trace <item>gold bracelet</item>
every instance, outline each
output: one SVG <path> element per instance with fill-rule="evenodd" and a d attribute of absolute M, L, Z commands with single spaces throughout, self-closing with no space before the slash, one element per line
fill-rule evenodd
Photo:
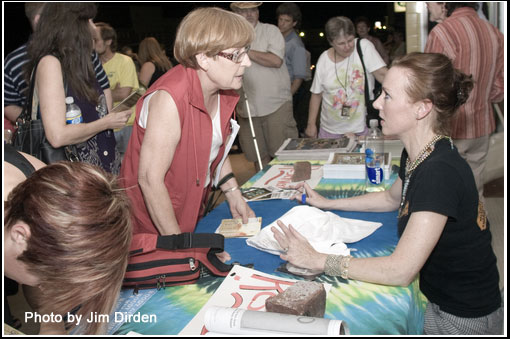
<path fill-rule="evenodd" d="M 340 268 L 340 264 L 341 258 L 344 256 L 339 255 L 335 255 L 329 254 L 326 259 L 324 271 L 326 275 L 333 276 L 340 276 L 341 273 Z"/>
<path fill-rule="evenodd" d="M 341 270 L 341 275 L 340 273 L 341 278 L 345 279 L 346 281 L 348 278 L 348 272 L 350 261 L 352 257 L 353 256 L 348 255 L 343 257 L 340 264 Z"/>
<path fill-rule="evenodd" d="M 226 190 L 222 191 L 224 194 L 231 192 L 232 192 L 239 189 L 239 187 L 237 186 L 235 186 Z"/>

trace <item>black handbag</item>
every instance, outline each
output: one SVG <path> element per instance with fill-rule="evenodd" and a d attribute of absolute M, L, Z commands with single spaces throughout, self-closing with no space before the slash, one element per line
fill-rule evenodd
<path fill-rule="evenodd" d="M 367 74 L 363 58 L 363 56 L 360 44 L 361 39 L 358 39 L 356 45 L 357 51 L 361 60 L 364 71 L 364 75 L 365 83 L 364 90 L 365 104 L 367 109 L 366 124 L 369 127 L 369 121 L 373 119 L 377 119 L 380 127 L 380 120 L 379 111 L 373 107 L 373 104 L 378 97 L 380 93 L 376 93 L 374 90 L 374 100 L 371 100 L 369 94 L 369 90 Z"/>
<path fill-rule="evenodd" d="M 47 164 L 63 160 L 70 161 L 79 161 L 75 145 L 64 146 L 59 148 L 55 148 L 50 144 L 45 135 L 44 127 L 41 119 L 32 119 L 32 111 L 33 95 L 35 84 L 35 76 L 37 67 L 37 63 L 31 75 L 29 90 L 26 102 L 21 113 L 16 122 L 17 129 L 14 136 L 13 145 L 17 150 L 34 156 Z"/>

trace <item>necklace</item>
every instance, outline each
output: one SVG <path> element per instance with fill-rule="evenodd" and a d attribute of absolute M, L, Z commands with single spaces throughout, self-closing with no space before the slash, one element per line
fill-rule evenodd
<path fill-rule="evenodd" d="M 429 142 L 425 146 L 420 152 L 414 161 L 412 163 L 408 156 L 406 161 L 405 174 L 405 180 L 404 180 L 402 197 L 399 210 L 399 217 L 402 217 L 404 204 L 406 200 L 406 196 L 408 188 L 412 174 L 419 165 L 431 155 L 435 148 L 435 144 L 440 140 L 444 138 L 449 139 L 452 148 L 453 150 L 453 142 L 450 137 L 443 135 L 437 135 Z"/>
<path fill-rule="evenodd" d="M 406 161 L 406 167 L 405 169 L 406 175 L 411 175 L 414 170 L 426 159 L 430 156 L 430 154 L 434 151 L 436 142 L 444 138 L 449 138 L 449 137 L 442 135 L 436 135 L 420 152 L 414 162 L 411 164 L 410 158 L 408 157 Z"/>
<path fill-rule="evenodd" d="M 333 48 L 334 52 L 334 62 L 335 74 L 338 81 L 341 87 L 347 92 L 347 78 L 350 62 L 350 56 L 347 58 L 348 60 L 345 76 L 344 83 L 343 85 L 339 78 L 337 73 L 336 60 L 336 52 Z"/>

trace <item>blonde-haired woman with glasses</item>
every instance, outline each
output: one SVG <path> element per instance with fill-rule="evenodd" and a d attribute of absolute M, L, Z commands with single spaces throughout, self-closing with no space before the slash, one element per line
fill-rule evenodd
<path fill-rule="evenodd" d="M 137 104 L 135 124 L 130 142 L 122 164 L 121 175 L 133 206 L 134 233 L 175 234 L 194 231 L 198 220 L 203 213 L 205 201 L 210 190 L 215 171 L 219 171 L 219 187 L 225 193 L 233 218 L 242 218 L 245 222 L 256 215 L 243 199 L 228 158 L 220 168 L 219 164 L 224 155 L 226 141 L 231 132 L 231 118 L 239 96 L 235 91 L 241 87 L 245 69 L 251 65 L 247 52 L 254 37 L 253 27 L 241 16 L 218 8 L 211 7 L 196 9 L 188 14 L 179 25 L 174 48 L 174 55 L 180 64 L 169 71 L 154 83 Z M 222 259 L 229 259 L 226 254 Z"/>

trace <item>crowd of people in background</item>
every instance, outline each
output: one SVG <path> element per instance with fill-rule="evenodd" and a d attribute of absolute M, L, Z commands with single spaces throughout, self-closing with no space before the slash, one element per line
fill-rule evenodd
<path fill-rule="evenodd" d="M 255 16 L 261 3 L 234 3 L 230 9 L 242 15 L 257 28 L 266 27 L 275 31 L 267 34 L 273 40 L 281 36 L 275 33 L 277 27 L 284 39 L 278 42 L 266 41 L 267 46 L 258 50 L 253 48 L 249 54 L 255 66 L 248 68 L 241 91 L 241 102 L 236 106 L 237 118 L 241 127 L 238 140 L 247 159 L 258 165 L 264 166 L 274 157 L 274 153 L 287 137 L 311 136 L 305 133 L 309 123 L 309 104 L 311 96 L 310 88 L 312 84 L 312 57 L 298 34 L 303 16 L 298 4 L 292 3 L 283 3 L 277 9 L 275 15 L 277 26 L 258 22 Z M 115 28 L 104 22 L 95 22 L 93 32 L 94 50 L 92 54 L 95 69 L 106 99 L 109 111 L 134 91 L 145 91 L 161 76 L 173 67 L 174 56 L 167 53 L 159 41 L 154 37 L 146 37 L 138 42 L 123 42 L 124 46 L 118 46 L 117 36 Z M 388 34 L 388 41 L 383 44 L 380 39 L 373 35 L 373 24 L 365 17 L 358 17 L 355 21 L 355 37 L 368 40 L 373 43 L 386 65 L 405 50 L 405 43 L 400 44 L 403 34 L 395 33 Z M 9 99 L 8 93 L 21 93 L 26 85 L 21 81 L 21 88 L 14 88 L 6 78 L 5 122 L 11 138 L 14 131 L 14 125 L 24 103 L 23 99 Z M 134 108 L 125 126 L 113 128 L 118 156 L 122 160 L 132 131 L 135 114 Z M 258 139 L 258 151 L 254 149 L 250 128 L 247 122 L 247 103 L 253 119 L 255 134 L 263 136 Z M 255 81 L 273 83 L 275 88 L 257 85 Z M 44 3 L 35 3 L 27 6 L 28 10 Z M 266 53 L 261 60 L 256 61 L 260 55 L 258 52 Z M 257 164 L 257 152 L 261 159 L 261 164 Z M 273 81 L 267 81 L 271 76 L 274 72 Z M 6 73 L 12 68 L 7 64 Z M 17 75 L 12 75 L 8 79 L 15 79 Z M 287 74 L 291 84 L 287 84 Z M 6 60 L 16 59 L 8 56 Z M 288 116 L 289 112 L 293 112 L 292 117 Z M 319 120 L 315 124 L 319 128 Z M 260 32 L 258 39 L 262 39 Z"/>
<path fill-rule="evenodd" d="M 328 47 L 319 57 L 312 75 L 311 54 L 297 33 L 303 19 L 298 3 L 282 3 L 275 12 L 276 25 L 259 21 L 260 2 L 232 2 L 229 10 L 211 7 L 192 10 L 178 26 L 172 55 L 167 55 L 159 40 L 150 36 L 119 49 L 116 29 L 106 22 L 93 22 L 99 8 L 93 3 L 33 3 L 25 4 L 26 14 L 34 31 L 28 42 L 5 57 L 4 78 L 4 142 L 9 142 L 17 120 L 27 101 L 27 89 L 32 82 L 35 88 L 34 116 L 42 121 L 47 140 L 55 148 L 75 144 L 79 163 L 44 164 L 9 147 L 7 180 L 10 184 L 5 191 L 6 273 L 15 292 L 17 282 L 31 286 L 26 292 L 36 308 L 48 313 L 73 309 L 80 314 L 111 311 L 120 288 L 132 233 L 175 234 L 194 231 L 213 186 L 224 192 L 233 218 L 247 219 L 256 215 L 243 198 L 225 147 L 227 138 L 239 127 L 238 140 L 246 158 L 260 171 L 274 158 L 277 150 L 287 138 L 338 138 L 345 135 L 364 136 L 367 132 L 367 104 L 374 101 L 387 120 L 382 131 L 399 136 L 406 146 L 402 159 L 416 158 L 422 147 L 432 139 L 449 162 L 448 153 L 462 171 L 470 200 L 462 206 L 467 210 L 483 213 L 483 186 L 481 178 L 489 145 L 488 136 L 496 129 L 491 105 L 504 99 L 503 33 L 478 15 L 478 3 L 428 3 L 430 21 L 438 23 L 430 33 L 424 53 L 407 54 L 404 30 L 397 28 L 389 30 L 384 39 L 374 35 L 374 24 L 366 17 L 333 16 L 324 24 Z M 487 277 L 479 281 L 488 286 L 486 303 L 476 300 L 469 306 L 453 303 L 446 305 L 455 315 L 452 322 L 462 322 L 473 315 L 499 321 L 500 300 L 489 232 L 483 234 Z M 75 230 L 87 234 L 79 244 L 85 253 L 95 253 L 94 261 L 103 271 L 76 259 L 76 270 L 88 271 L 91 282 L 86 288 L 71 278 L 74 271 L 62 269 L 55 278 L 51 273 L 62 261 L 58 247 L 54 252 L 38 250 L 49 238 L 74 244 L 78 239 L 64 236 L 77 219 L 82 223 Z M 409 266 L 406 284 L 420 272 L 425 279 L 430 272 L 422 267 L 451 219 L 439 205 L 425 224 L 436 231 L 414 242 L 404 237 L 397 250 L 414 252 L 413 243 L 425 249 L 420 255 L 403 262 Z M 302 266 L 337 272 L 326 255 L 315 252 L 301 260 L 308 245 L 284 224 L 274 231 L 280 243 L 293 247 L 287 259 Z M 383 195 L 329 202 L 305 186 L 311 205 L 352 210 L 370 205 L 368 201 L 379 201 Z M 432 335 L 445 330 L 436 320 L 444 314 L 435 281 L 428 281 L 431 308 L 427 309 L 426 330 Z M 366 272 L 378 261 L 352 260 L 351 278 L 387 284 L 403 283 Z M 386 193 L 387 211 L 403 206 L 402 185 L 408 178 L 404 162 L 397 183 Z M 420 234 L 419 208 L 406 210 L 399 224 L 399 234 Z M 66 124 L 66 104 L 70 96 L 81 111 L 83 123 Z M 62 218 L 32 214 L 19 207 L 24 205 L 61 212 Z M 143 94 L 135 107 L 119 111 L 115 107 L 134 92 Z M 69 330 L 58 324 L 40 328 L 44 334 L 62 334 Z M 101 325 L 93 323 L 82 329 L 88 334 L 105 332 Z M 67 215 L 59 203 L 78 204 L 82 207 Z M 422 65 L 443 65 L 427 75 L 419 76 Z M 422 185 L 409 191 L 415 196 L 434 193 Z M 38 295 L 38 291 L 61 288 L 65 295 L 58 302 L 54 291 Z M 418 94 L 399 83 L 418 83 L 422 91 Z M 53 228 L 47 234 L 39 231 L 43 217 Z M 472 227 L 473 238 L 479 237 L 474 218 L 464 221 Z M 403 107 L 417 114 L 399 118 Z M 439 91 L 446 84 L 438 79 L 446 79 L 456 86 Z M 480 324 L 481 333 L 500 330 Z M 225 251 L 217 255 L 223 262 L 231 258 Z M 444 181 L 439 176 L 431 178 L 439 188 Z M 58 200 L 49 199 L 56 189 L 62 196 Z M 389 266 L 398 260 L 393 257 L 382 263 Z M 37 261 L 41 252 L 52 260 Z M 87 205 L 75 197 L 88 196 Z M 93 251 L 94 246 L 101 246 L 109 251 Z M 43 205 L 32 205 L 49 195 Z M 469 269 L 474 260 L 462 264 Z M 472 167 L 473 177 L 463 159 Z M 16 319 L 5 318 L 14 326 Z M 449 134 L 450 119 L 454 130 Z"/>

